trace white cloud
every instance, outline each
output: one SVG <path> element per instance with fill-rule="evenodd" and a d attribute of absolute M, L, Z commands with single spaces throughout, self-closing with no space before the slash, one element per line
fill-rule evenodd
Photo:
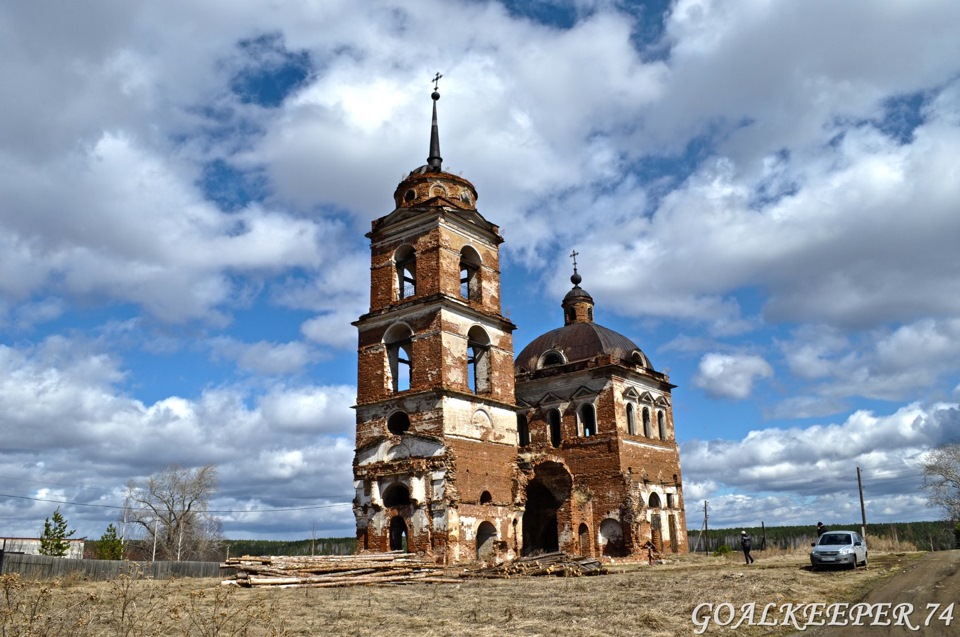
<path fill-rule="evenodd" d="M 319 353 L 303 342 L 295 341 L 284 343 L 276 343 L 261 341 L 253 343 L 243 343 L 228 337 L 218 337 L 211 340 L 210 344 L 216 356 L 234 361 L 242 369 L 267 375 L 290 374 L 299 373 L 308 365 L 319 360 Z"/>
<path fill-rule="evenodd" d="M 33 2 L 0 6 L 0 260 L 1 327 L 37 342 L 0 346 L 0 417 L 13 445 L 0 461 L 20 478 L 80 484 L 92 500 L 111 498 L 109 484 L 165 461 L 224 463 L 225 498 L 241 509 L 272 502 L 279 491 L 298 497 L 349 492 L 351 393 L 316 365 L 316 381 L 291 380 L 330 347 L 352 349 L 357 335 L 348 323 L 367 310 L 369 258 L 362 236 L 370 220 L 392 210 L 391 187 L 427 156 L 429 77 L 441 70 L 441 145 L 445 166 L 477 184 L 481 212 L 503 229 L 503 258 L 524 281 L 504 282 L 504 303 L 545 281 L 550 304 L 568 291 L 567 269 L 553 260 L 577 246 L 586 286 L 603 309 L 646 319 L 676 340 L 664 350 L 704 356 L 688 378 L 714 397 L 745 399 L 763 379 L 778 378 L 779 404 L 758 403 L 756 412 L 791 419 L 846 410 L 862 396 L 884 400 L 934 400 L 956 387 L 960 276 L 954 238 L 960 235 L 960 81 L 960 6 L 955 2 L 877 0 L 868 10 L 855 3 L 680 0 L 672 5 L 657 61 L 635 49 L 636 18 L 619 13 L 616 2 L 577 3 L 578 22 L 567 30 L 512 16 L 499 2 L 428 2 L 414 11 L 403 2 L 283 4 L 174 1 L 152 5 L 94 2 L 53 12 Z M 230 88 L 238 78 L 276 68 L 285 51 L 309 58 L 308 77 L 275 108 L 249 102 Z M 180 378 L 185 354 L 200 351 L 245 369 L 243 387 L 213 376 L 191 392 L 155 387 L 148 377 Z M 256 183 L 263 200 L 226 211 L 206 197 L 203 186 L 209 161 L 220 160 Z M 815 449 L 761 435 L 736 451 L 766 448 L 749 477 L 756 489 L 791 473 L 793 446 L 816 473 Z M 695 474 L 705 493 L 743 511 L 773 510 L 798 519 L 806 509 L 788 496 L 729 494 Z M 890 101 L 921 99 L 916 129 L 897 131 Z M 290 514 L 301 528 L 314 516 L 349 529 L 348 508 Z M 860 412 L 838 427 L 864 440 L 887 431 L 888 416 L 860 432 Z M 246 531 L 282 525 L 259 514 L 231 519 Z M 232 329 L 238 310 L 256 309 L 257 321 Z M 0 515 L 38 516 L 42 507 L 17 511 L 0 503 Z M 260 51 L 240 44 L 263 36 L 275 44 Z M 926 428 L 951 412 L 942 409 L 920 418 Z M 137 367 L 147 355 L 164 361 L 154 371 Z M 522 330 L 545 326 L 538 309 Z M 277 306 L 294 322 L 277 329 Z M 77 463 L 96 463 L 96 482 Z M 737 462 L 720 444 L 718 457 Z M 472 26 L 437 30 L 436 23 Z"/>
<path fill-rule="evenodd" d="M 697 373 L 694 378 L 695 385 L 703 389 L 711 396 L 741 400 L 750 396 L 757 380 L 773 376 L 773 369 L 762 357 L 751 355 L 708 353 L 701 358 Z"/>
<path fill-rule="evenodd" d="M 939 403 L 927 406 L 913 404 L 886 415 L 857 411 L 842 423 L 818 425 L 801 428 L 754 430 L 740 440 L 685 441 L 681 446 L 689 527 L 694 525 L 696 504 L 708 499 L 715 525 L 758 524 L 762 519 L 767 525 L 812 524 L 817 520 L 848 523 L 860 519 L 856 466 L 861 468 L 869 520 L 936 519 L 940 512 L 930 509 L 923 491 L 919 460 L 928 449 L 953 439 L 960 421 L 960 405 Z"/>
<path fill-rule="evenodd" d="M 204 390 L 196 400 L 171 396 L 146 405 L 117 389 L 125 373 L 115 359 L 90 347 L 61 337 L 49 338 L 36 348 L 23 350 L 0 345 L 0 427 L 5 432 L 5 452 L 0 458 L 0 484 L 14 483 L 20 494 L 32 484 L 60 483 L 69 488 L 55 498 L 39 488 L 32 492 L 38 498 L 120 505 L 117 493 L 131 479 L 139 479 L 169 463 L 196 466 L 213 462 L 219 466 L 223 496 L 239 501 L 255 498 L 262 509 L 285 504 L 290 498 L 350 499 L 354 387 L 308 385 L 277 387 L 259 396 L 237 387 Z M 63 505 L 70 521 L 93 535 L 105 512 Z M 36 519 L 37 512 L 56 505 L 40 503 L 30 504 L 34 518 L 26 518 L 22 511 L 10 519 Z M 348 508 L 337 513 L 341 529 L 351 513 Z M 26 526 L 8 531 L 31 536 L 35 532 Z M 0 501 L 0 512 L 18 502 Z"/>

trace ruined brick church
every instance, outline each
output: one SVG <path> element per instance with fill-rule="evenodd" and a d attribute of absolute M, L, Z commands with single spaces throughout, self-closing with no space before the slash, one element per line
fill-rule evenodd
<path fill-rule="evenodd" d="M 371 223 L 371 309 L 354 323 L 359 331 L 354 477 L 358 551 L 408 550 L 430 554 L 439 562 L 490 561 L 558 550 L 588 556 L 646 556 L 648 542 L 662 552 L 687 552 L 686 527 L 678 447 L 675 440 L 670 383 L 632 340 L 594 322 L 594 303 L 574 265 L 573 286 L 561 302 L 563 325 L 536 338 L 514 359 L 512 333 L 516 326 L 501 313 L 499 247 L 503 241 L 498 228 L 476 210 L 477 191 L 470 181 L 441 169 L 435 88 L 428 163 L 410 172 L 394 191 L 395 210 Z"/>

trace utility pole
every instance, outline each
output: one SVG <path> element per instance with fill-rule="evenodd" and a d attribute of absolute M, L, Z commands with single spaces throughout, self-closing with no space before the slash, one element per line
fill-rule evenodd
<path fill-rule="evenodd" d="M 705 549 L 705 553 L 709 553 L 709 540 L 708 517 L 708 503 L 705 499 L 704 504 L 704 522 L 705 536 L 706 536 L 704 545 Z"/>
<path fill-rule="evenodd" d="M 861 536 L 866 540 L 866 527 L 867 523 L 866 520 L 864 499 L 861 472 L 859 465 L 857 468 L 857 475 L 859 495 L 862 518 Z"/>

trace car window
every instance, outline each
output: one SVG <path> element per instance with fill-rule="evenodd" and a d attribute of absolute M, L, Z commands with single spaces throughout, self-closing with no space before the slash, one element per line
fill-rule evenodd
<path fill-rule="evenodd" d="M 827 533 L 821 537 L 819 544 L 824 545 L 833 545 L 852 544 L 852 542 L 849 534 Z"/>

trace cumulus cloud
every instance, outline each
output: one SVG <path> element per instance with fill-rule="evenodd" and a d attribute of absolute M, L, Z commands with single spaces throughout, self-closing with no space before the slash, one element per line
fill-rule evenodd
<path fill-rule="evenodd" d="M 242 369 L 267 375 L 294 374 L 301 372 L 305 367 L 319 359 L 319 354 L 303 342 L 294 341 L 285 343 L 274 343 L 261 341 L 254 343 L 243 343 L 228 337 L 218 337 L 211 340 L 210 344 L 216 356 L 232 360 Z"/>
<path fill-rule="evenodd" d="M 677 0 L 653 30 L 644 21 L 652 17 L 623 3 L 575 2 L 569 25 L 544 24 L 498 2 L 357 3 L 338 0 L 305 6 L 172 0 L 155 6 L 94 1 L 52 13 L 34 3 L 7 3 L 0 8 L 0 241 L 0 327 L 11 335 L 0 348 L 0 401 L 12 445 L 1 461 L 23 485 L 79 484 L 83 498 L 101 503 L 117 496 L 110 484 L 157 462 L 224 462 L 225 508 L 250 510 L 274 502 L 280 484 L 291 498 L 336 493 L 349 482 L 350 389 L 315 362 L 357 344 L 349 323 L 368 309 L 369 255 L 363 236 L 371 220 L 392 210 L 392 185 L 426 158 L 429 120 L 428 77 L 442 71 L 440 114 L 444 166 L 477 184 L 480 209 L 506 236 L 501 259 L 522 282 L 504 280 L 503 300 L 529 295 L 552 304 L 568 290 L 567 269 L 556 262 L 576 245 L 585 282 L 600 307 L 653 327 L 680 359 L 674 381 L 700 387 L 710 400 L 755 398 L 755 414 L 788 421 L 846 412 L 863 399 L 929 403 L 955 391 L 960 289 L 955 237 L 960 236 L 960 46 L 957 2 L 877 0 L 868 10 L 854 3 Z M 744 499 L 696 475 L 692 484 L 744 511 L 803 509 L 788 493 Z M 753 459 L 755 488 L 785 472 L 792 466 L 788 451 Z M 349 530 L 349 506 L 290 514 L 302 528 L 312 516 Z M 267 516 L 238 514 L 229 519 L 245 531 L 281 525 Z M 535 334 L 548 328 L 538 308 L 522 329 Z M 77 468 L 76 455 L 97 464 L 98 481 Z M 756 389 L 776 377 L 776 403 Z M 438 23 L 472 25 L 468 31 L 434 28 Z M 924 424 L 951 413 L 941 408 L 920 419 Z M 681 438 L 700 425 L 677 421 Z M 858 411 L 839 428 L 870 419 Z"/>
<path fill-rule="evenodd" d="M 118 390 L 125 373 L 116 359 L 88 345 L 53 336 L 36 347 L 24 350 L 0 345 L 0 425 L 5 433 L 4 453 L 0 459 L 0 484 L 39 499 L 113 505 L 122 504 L 122 488 L 130 479 L 139 479 L 171 462 L 191 466 L 213 463 L 219 466 L 224 500 L 213 506 L 228 509 L 254 505 L 260 509 L 324 501 L 335 503 L 350 500 L 353 416 L 350 407 L 356 391 L 354 387 L 301 385 L 277 387 L 260 396 L 247 389 L 226 387 L 205 390 L 195 399 L 172 396 L 148 405 Z M 95 535 L 104 511 L 64 506 L 69 518 L 84 534 Z M 27 519 L 17 499 L 0 499 L 0 510 L 15 520 Z M 351 512 L 338 509 L 335 525 L 342 529 Z M 29 536 L 39 531 L 19 525 L 8 532 Z M 56 505 L 34 502 L 28 506 L 35 512 Z M 56 494 L 50 490 L 51 483 L 65 486 Z"/>
<path fill-rule="evenodd" d="M 712 396 L 741 400 L 750 396 L 757 380 L 773 376 L 773 369 L 762 357 L 751 355 L 708 353 L 701 358 L 697 373 L 694 377 L 694 383 Z"/>
<path fill-rule="evenodd" d="M 887 415 L 858 410 L 843 422 L 779 429 L 774 428 L 753 430 L 741 439 L 692 440 L 681 443 L 681 455 L 686 480 L 703 486 L 693 493 L 696 499 L 708 499 L 726 520 L 776 519 L 775 524 L 810 523 L 802 518 L 812 511 L 830 512 L 832 519 L 846 521 L 859 519 L 859 507 L 855 467 L 861 467 L 868 507 L 888 519 L 905 517 L 936 518 L 939 512 L 929 509 L 921 488 L 922 476 L 918 462 L 926 450 L 953 439 L 960 422 L 960 406 L 955 403 L 938 403 L 929 405 L 911 404 Z M 786 507 L 781 513 L 771 513 L 778 501 Z M 687 492 L 687 506 L 690 511 L 692 503 Z"/>

